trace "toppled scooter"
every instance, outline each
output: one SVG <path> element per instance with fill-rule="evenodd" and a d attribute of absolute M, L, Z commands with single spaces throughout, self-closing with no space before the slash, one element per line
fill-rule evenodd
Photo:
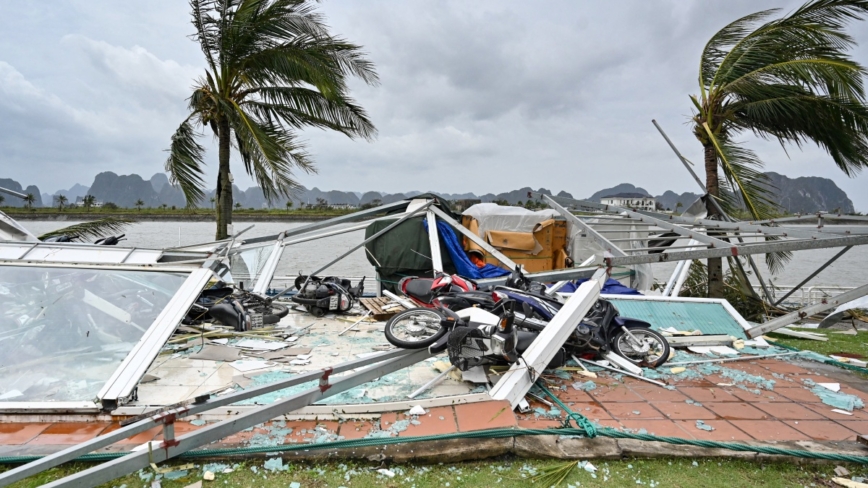
<path fill-rule="evenodd" d="M 236 331 L 241 332 L 250 330 L 264 326 L 278 323 L 289 311 L 288 307 L 274 302 L 271 298 L 244 290 L 230 287 L 221 282 L 215 286 L 202 291 L 199 297 L 181 323 L 188 325 L 198 325 L 204 322 L 215 322 L 231 327 Z"/>
<path fill-rule="evenodd" d="M 298 276 L 295 281 L 295 287 L 299 291 L 290 299 L 303 306 L 308 312 L 317 317 L 323 317 L 327 312 L 345 313 L 352 309 L 364 292 L 364 276 L 354 288 L 349 280 L 335 277 Z"/>
<path fill-rule="evenodd" d="M 496 287 L 492 292 L 470 291 L 454 291 L 446 287 L 427 287 L 433 291 L 427 294 L 415 293 L 414 301 L 418 303 L 423 295 L 430 304 L 428 308 L 415 308 L 398 313 L 387 321 L 384 332 L 388 341 L 401 348 L 421 348 L 431 346 L 447 335 L 453 343 L 461 335 L 461 342 L 467 342 L 466 350 L 480 349 L 473 354 L 502 356 L 497 347 L 486 347 L 487 334 L 492 328 L 480 328 L 480 325 L 490 325 L 507 316 L 503 304 L 509 303 L 510 330 L 516 329 L 515 349 L 521 354 L 545 328 L 563 306 L 561 302 L 538 291 L 543 288 L 541 284 L 531 282 L 517 270 L 507 283 L 512 286 Z M 615 306 L 610 301 L 599 299 L 580 322 L 575 324 L 573 332 L 564 345 L 564 352 L 585 359 L 605 359 L 621 364 L 625 359 L 634 365 L 655 368 L 665 363 L 670 356 L 670 346 L 665 338 L 652 329 L 648 322 L 621 316 Z M 468 309 L 476 311 L 459 321 L 454 318 L 454 311 L 461 315 Z M 414 295 L 415 286 L 404 286 L 400 290 L 407 295 Z M 483 311 L 492 317 L 482 317 Z M 444 290 L 441 295 L 435 290 Z M 450 351 L 459 348 L 450 346 Z"/>

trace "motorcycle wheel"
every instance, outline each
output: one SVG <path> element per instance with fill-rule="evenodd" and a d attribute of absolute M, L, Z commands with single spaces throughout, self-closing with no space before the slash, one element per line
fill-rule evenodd
<path fill-rule="evenodd" d="M 448 331 L 441 324 L 443 317 L 440 313 L 432 309 L 415 308 L 401 312 L 389 319 L 386 323 L 384 332 L 388 341 L 399 348 L 410 349 L 422 349 L 434 343 Z"/>
<path fill-rule="evenodd" d="M 263 319 L 263 325 L 277 324 L 282 318 L 289 314 L 289 308 L 285 305 L 274 303 L 269 304 L 264 301 L 253 299 L 249 299 L 242 303 L 245 309 L 262 315 Z"/>
<path fill-rule="evenodd" d="M 662 335 L 648 328 L 640 327 L 642 328 L 629 328 L 629 331 L 644 345 L 648 345 L 649 349 L 646 353 L 636 349 L 634 342 L 624 331 L 618 332 L 612 340 L 613 351 L 619 355 L 638 365 L 651 368 L 656 368 L 662 365 L 669 359 L 670 353 L 670 347 L 668 342 Z"/>
<path fill-rule="evenodd" d="M 313 315 L 318 318 L 324 317 L 325 313 L 326 313 L 324 309 L 317 307 L 314 306 L 310 307 L 308 311 Z"/>

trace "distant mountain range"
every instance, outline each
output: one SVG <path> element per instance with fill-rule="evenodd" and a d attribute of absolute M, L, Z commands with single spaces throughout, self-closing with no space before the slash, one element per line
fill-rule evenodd
<path fill-rule="evenodd" d="M 136 174 L 118 175 L 112 172 L 98 173 L 90 186 L 76 184 L 67 190 L 61 190 L 53 194 L 43 193 L 34 184 L 23 188 L 19 182 L 9 179 L 0 178 L 0 186 L 23 193 L 31 193 L 37 198 L 33 206 L 50 206 L 54 204 L 55 196 L 63 194 L 71 204 L 89 194 L 101 202 L 112 202 L 121 207 L 134 207 L 138 201 L 142 201 L 144 207 L 158 207 L 162 205 L 180 207 L 186 206 L 181 190 L 172 186 L 164 173 L 157 173 L 147 180 Z M 801 177 L 793 179 L 769 171 L 768 176 L 777 190 L 776 199 L 785 211 L 792 213 L 810 213 L 818 211 L 839 211 L 845 213 L 854 213 L 853 203 L 841 189 L 830 179 L 818 177 Z M 419 191 L 389 194 L 380 192 L 325 191 L 315 188 L 311 189 L 303 188 L 292 198 L 294 208 L 307 204 L 315 204 L 322 199 L 331 205 L 342 204 L 357 206 L 374 203 L 377 199 L 383 204 L 405 199 L 424 193 Z M 513 204 L 525 201 L 530 190 L 553 196 L 553 191 L 543 188 L 536 190 L 526 187 L 514 191 L 496 194 L 489 193 L 478 196 L 472 193 L 456 194 L 433 192 L 448 200 L 479 200 L 483 202 L 504 201 Z M 253 186 L 244 191 L 233 185 L 233 199 L 244 208 L 264 208 L 269 206 L 260 188 Z M 655 197 L 664 209 L 675 210 L 680 202 L 684 209 L 698 198 L 700 194 L 688 192 L 679 194 L 672 191 L 667 191 Z M 586 199 L 598 202 L 603 197 L 620 193 L 636 193 L 653 196 L 643 188 L 627 183 L 598 191 Z M 22 207 L 23 203 L 20 199 L 7 195 L 2 205 Z M 209 189 L 200 207 L 209 207 L 215 192 Z M 271 203 L 273 208 L 286 208 L 286 199 Z M 570 193 L 562 191 L 554 195 L 570 198 L 574 198 Z"/>

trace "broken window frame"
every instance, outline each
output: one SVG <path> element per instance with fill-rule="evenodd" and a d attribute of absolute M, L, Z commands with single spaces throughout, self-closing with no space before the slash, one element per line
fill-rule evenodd
<path fill-rule="evenodd" d="M 212 260 L 210 254 L 190 252 L 167 251 L 72 243 L 12 242 L 0 242 L 0 269 L 6 267 L 63 268 L 149 272 L 158 273 L 178 273 L 187 275 L 178 290 L 148 327 L 143 335 L 101 388 L 96 398 L 90 401 L 70 401 L 48 402 L 36 401 L 14 402 L 0 402 L 0 412 L 92 412 L 100 410 L 111 410 L 129 401 L 134 395 L 139 382 L 159 352 L 209 281 L 220 276 L 226 269 L 225 260 Z"/>

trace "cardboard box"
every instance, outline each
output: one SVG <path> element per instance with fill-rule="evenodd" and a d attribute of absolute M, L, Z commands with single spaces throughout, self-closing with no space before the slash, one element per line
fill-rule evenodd
<path fill-rule="evenodd" d="M 557 220 L 549 220 L 538 225 L 533 233 L 521 233 L 505 231 L 489 231 L 485 237 L 487 242 L 511 259 L 517 264 L 522 265 L 527 272 L 538 272 L 564 268 L 567 255 L 566 250 L 567 222 Z M 466 250 L 477 249 L 483 252 L 486 263 L 497 265 L 501 264 L 498 260 L 468 239 L 464 238 L 463 243 Z M 478 235 L 478 223 L 472 217 L 464 216 L 461 223 L 467 228 Z"/>

